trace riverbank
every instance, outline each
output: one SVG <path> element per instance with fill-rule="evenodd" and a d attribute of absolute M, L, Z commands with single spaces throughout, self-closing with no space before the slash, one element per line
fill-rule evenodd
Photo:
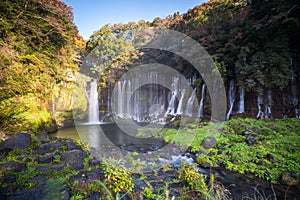
<path fill-rule="evenodd" d="M 290 185 L 299 185 L 300 165 L 300 119 L 280 119 L 258 120 L 247 118 L 246 119 L 238 118 L 218 124 L 201 123 L 200 127 L 192 129 L 188 128 L 187 130 L 183 129 L 182 132 L 186 132 L 194 139 L 191 145 L 191 153 L 195 154 L 197 163 L 204 168 L 210 167 L 217 168 L 225 168 L 230 171 L 234 171 L 240 174 L 251 174 L 257 177 L 271 182 L 275 184 L 280 183 Z M 172 141 L 176 131 L 168 130 L 161 134 L 168 141 Z M 176 140 L 175 142 L 179 144 L 184 140 Z"/>
<path fill-rule="evenodd" d="M 299 195 L 299 155 L 299 119 L 258 121 L 250 119 L 236 119 L 225 123 L 214 145 L 205 156 L 201 151 L 200 139 L 196 137 L 192 146 L 184 156 L 194 158 L 197 164 L 187 165 L 172 165 L 157 170 L 145 172 L 137 172 L 127 168 L 120 162 L 113 160 L 99 160 L 90 154 L 87 147 L 78 140 L 50 137 L 46 132 L 36 136 L 25 134 L 10 135 L 7 140 L 1 143 L 0 164 L 0 199 L 119 199 L 167 199 L 197 199 L 201 198 L 208 199 L 239 199 L 246 197 L 253 199 L 263 199 L 277 197 L 277 199 L 296 199 Z M 258 178 L 256 172 L 265 173 L 269 170 L 270 175 Z M 282 175 L 288 171 L 289 182 L 283 182 Z M 200 130 L 205 131 L 206 126 L 197 128 L 194 132 L 202 136 Z M 253 166 L 255 170 L 253 174 L 248 166 Z M 264 154 L 256 154 L 261 151 L 263 146 Z M 274 175 L 274 179 L 265 180 Z M 253 140 L 249 139 L 248 135 L 253 136 Z M 247 149 L 237 149 L 242 146 Z M 231 162 L 234 167 L 229 168 Z M 253 162 L 250 158 L 258 160 Z M 269 148 L 276 144 L 273 148 Z"/>

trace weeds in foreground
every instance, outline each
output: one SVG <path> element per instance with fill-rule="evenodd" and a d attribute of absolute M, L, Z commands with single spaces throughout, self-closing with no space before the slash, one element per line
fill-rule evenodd
<path fill-rule="evenodd" d="M 179 172 L 179 180 L 183 181 L 187 183 L 187 186 L 184 188 L 185 194 L 196 194 L 196 196 L 203 199 L 214 200 L 226 200 L 230 199 L 230 194 L 229 190 L 225 189 L 223 185 L 220 183 L 215 183 L 214 175 L 212 173 L 208 182 L 207 179 L 206 175 L 199 173 L 198 169 L 195 164 L 191 165 L 188 165 L 184 164 L 178 172 Z"/>

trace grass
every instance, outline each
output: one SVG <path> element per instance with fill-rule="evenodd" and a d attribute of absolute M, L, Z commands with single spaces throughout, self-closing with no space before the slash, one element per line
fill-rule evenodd
<path fill-rule="evenodd" d="M 177 140 L 175 136 L 176 129 L 165 130 L 161 135 L 166 141 L 186 144 L 186 140 L 183 139 L 185 133 L 185 137 L 189 138 L 193 137 L 191 144 L 191 151 L 199 154 L 196 160 L 200 165 L 216 167 L 225 166 L 226 169 L 237 172 L 241 174 L 247 173 L 251 173 L 260 178 L 268 180 L 277 184 L 282 173 L 291 171 L 300 174 L 300 119 L 278 119 L 266 120 L 244 119 L 238 118 L 222 123 L 213 124 L 209 123 L 205 126 L 186 130 L 177 138 L 183 138 Z M 215 147 L 208 150 L 203 149 L 201 145 L 203 139 L 208 136 L 213 136 L 217 138 L 217 143 Z M 249 134 L 253 135 L 255 141 L 253 145 L 246 142 L 247 135 L 244 131 L 249 131 Z"/>

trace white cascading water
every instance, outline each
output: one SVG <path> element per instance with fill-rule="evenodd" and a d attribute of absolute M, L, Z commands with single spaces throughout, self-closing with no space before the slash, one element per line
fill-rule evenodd
<path fill-rule="evenodd" d="M 295 108 L 295 116 L 296 118 L 300 118 L 300 108 L 295 107 L 297 106 L 299 102 L 298 97 L 298 92 L 297 83 L 294 76 L 291 76 L 291 99 L 292 103 L 291 101 L 292 104 Z"/>
<path fill-rule="evenodd" d="M 244 92 L 244 88 L 242 86 L 239 91 L 239 104 L 237 113 L 240 114 L 244 113 L 245 112 L 244 97 L 245 96 Z"/>
<path fill-rule="evenodd" d="M 292 102 L 291 102 L 294 106 L 298 105 L 298 99 L 297 95 L 298 97 L 297 90 L 297 84 L 294 76 L 291 76 L 291 98 Z"/>
<path fill-rule="evenodd" d="M 115 97 L 113 97 L 114 102 L 111 105 L 114 115 L 119 118 L 126 119 L 132 119 L 138 122 L 152 121 L 162 121 L 164 118 L 165 111 L 166 89 L 164 89 L 160 86 L 156 84 L 143 84 L 145 81 L 149 83 L 157 83 L 158 79 L 162 79 L 159 73 L 154 72 L 150 72 L 150 73 L 134 76 L 129 79 L 123 80 L 119 80 L 115 85 L 116 90 Z M 178 83 L 178 78 L 173 78 L 172 91 L 176 93 L 178 90 L 177 81 Z M 173 99 L 173 105 L 170 110 L 171 114 L 175 113 L 176 105 L 176 95 Z M 111 97 L 108 98 L 111 99 Z"/>
<path fill-rule="evenodd" d="M 119 80 L 114 87 L 118 90 L 114 90 L 113 95 L 117 95 L 107 98 L 114 100 L 110 106 L 114 116 L 124 119 L 132 119 L 139 122 L 164 122 L 168 115 L 174 116 L 181 115 L 193 116 L 195 110 L 196 90 L 195 88 L 192 93 L 187 94 L 187 80 L 179 76 L 172 76 L 167 79 L 166 80 L 163 74 L 155 72 L 151 72 L 143 74 L 138 74 L 129 78 L 131 79 Z M 171 84 L 170 90 L 164 87 L 164 85 L 168 85 L 170 82 Z M 194 77 L 189 81 L 194 82 L 197 77 Z M 185 101 L 188 94 L 190 96 L 186 104 Z M 162 81 L 162 84 L 154 84 L 160 82 L 158 81 Z M 167 81 L 164 84 L 163 81 Z M 145 82 L 150 84 L 145 84 Z"/>
<path fill-rule="evenodd" d="M 201 99 L 199 104 L 199 108 L 198 117 L 201 117 L 201 119 L 204 115 L 204 104 L 205 94 L 206 86 L 204 82 L 202 86 Z"/>
<path fill-rule="evenodd" d="M 178 77 L 174 77 L 174 79 L 172 85 L 172 95 L 170 100 L 169 103 L 167 110 L 165 114 L 165 116 L 170 115 L 174 116 L 177 114 L 175 113 L 176 107 L 176 97 L 178 93 L 178 83 L 179 79 Z"/>
<path fill-rule="evenodd" d="M 192 93 L 189 99 L 188 100 L 187 104 L 186 109 L 185 115 L 191 117 L 192 117 L 194 109 L 194 104 L 196 97 L 196 88 L 195 88 Z"/>
<path fill-rule="evenodd" d="M 229 108 L 228 112 L 226 116 L 226 120 L 229 120 L 232 113 L 235 100 L 235 94 L 236 92 L 234 80 L 232 80 L 231 79 L 228 93 L 229 99 Z"/>
<path fill-rule="evenodd" d="M 263 100 L 261 96 L 259 94 L 257 98 L 258 113 L 256 117 L 258 119 L 264 119 L 264 112 L 262 112 L 261 104 L 262 105 L 263 104 Z"/>
<path fill-rule="evenodd" d="M 177 91 L 173 91 L 172 93 L 171 100 L 170 100 L 168 108 L 166 113 L 165 116 L 170 115 L 175 116 L 175 114 L 176 104 L 175 106 L 176 101 Z"/>
<path fill-rule="evenodd" d="M 117 116 L 121 118 L 123 117 L 123 98 L 122 87 L 122 83 L 123 82 L 119 81 L 117 83 L 118 91 L 117 89 L 118 93 L 118 107 L 117 114 L 118 112 Z"/>
<path fill-rule="evenodd" d="M 181 92 L 181 96 L 178 104 L 176 115 L 182 115 L 183 113 L 183 102 L 185 93 L 185 89 L 184 88 Z"/>
<path fill-rule="evenodd" d="M 88 101 L 89 103 L 89 123 L 99 123 L 99 109 L 97 85 L 97 79 L 94 79 L 90 84 L 90 92 Z"/>
<path fill-rule="evenodd" d="M 268 90 L 267 95 L 267 105 L 265 105 L 265 119 L 270 118 L 272 118 L 272 112 L 271 108 L 272 104 L 272 91 L 270 90 Z"/>

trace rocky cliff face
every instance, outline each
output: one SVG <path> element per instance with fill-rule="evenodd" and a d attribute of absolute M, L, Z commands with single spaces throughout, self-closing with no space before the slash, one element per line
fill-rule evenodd
<path fill-rule="evenodd" d="M 98 84 L 100 93 L 99 98 L 99 112 L 101 120 L 109 120 L 113 115 L 118 118 L 133 118 L 137 121 L 149 121 L 154 111 L 149 108 L 155 104 L 156 109 L 159 104 L 162 108 L 161 114 L 157 109 L 157 118 L 163 118 L 167 115 L 173 115 L 174 117 L 178 115 L 188 115 L 192 113 L 187 113 L 187 105 L 192 93 L 183 93 L 183 90 L 173 78 L 173 85 L 178 85 L 172 91 L 154 84 L 146 87 L 140 87 L 137 91 L 133 92 L 129 103 L 126 102 L 125 92 L 129 93 L 130 87 L 134 87 L 134 82 L 126 81 L 120 81 L 115 84 L 106 80 Z M 290 77 L 289 85 L 282 89 L 278 88 L 262 89 L 262 93 L 248 91 L 237 85 L 236 80 L 226 81 L 225 85 L 227 97 L 227 115 L 228 119 L 234 117 L 243 117 L 247 116 L 259 119 L 276 118 L 283 118 L 300 117 L 299 94 L 300 82 L 298 73 Z M 196 76 L 191 84 L 196 90 L 196 98 L 193 104 L 195 110 L 192 114 L 199 117 L 201 111 L 203 114 L 202 118 L 210 119 L 211 107 L 209 91 L 204 91 L 205 95 L 201 106 L 200 102 L 203 94 L 203 85 L 197 83 L 202 81 Z M 120 91 L 117 95 L 116 100 L 112 99 L 113 90 Z M 119 101 L 117 106 L 112 112 L 112 102 Z M 177 96 L 173 102 L 172 95 Z M 173 109 L 174 112 L 168 112 L 168 109 Z M 118 108 L 118 106 L 123 106 L 122 110 Z M 180 112 L 180 105 L 183 112 Z M 139 98 L 137 100 L 137 94 Z M 137 116 L 140 116 L 139 120 Z"/>

